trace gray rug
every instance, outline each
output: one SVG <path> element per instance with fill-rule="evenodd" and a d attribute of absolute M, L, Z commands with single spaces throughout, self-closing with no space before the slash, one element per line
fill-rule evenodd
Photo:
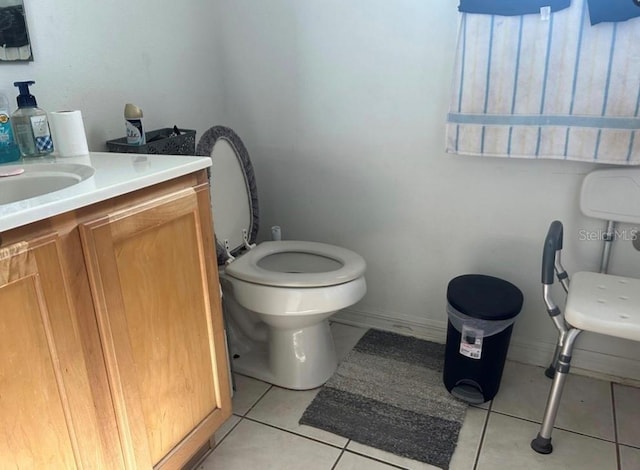
<path fill-rule="evenodd" d="M 444 359 L 444 345 L 387 332 L 369 330 L 341 363 L 333 376 L 323 387 L 300 419 L 300 423 L 322 429 L 366 445 L 446 469 L 454 452 L 467 405 L 451 396 L 442 383 L 442 370 Z"/>

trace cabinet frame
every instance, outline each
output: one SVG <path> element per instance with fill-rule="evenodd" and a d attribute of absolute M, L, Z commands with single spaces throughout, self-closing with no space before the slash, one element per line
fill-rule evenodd
<path fill-rule="evenodd" d="M 76 339 L 75 355 L 82 365 L 81 371 L 86 377 L 83 382 L 73 378 L 65 386 L 69 394 L 78 396 L 82 404 L 81 411 L 70 410 L 74 431 L 80 438 L 73 439 L 77 466 L 83 468 L 145 468 L 167 469 L 182 468 L 202 447 L 207 445 L 214 432 L 231 414 L 230 381 L 217 271 L 207 172 L 203 170 L 82 208 L 0 234 L 0 251 L 30 239 L 32 249 L 36 239 L 56 249 L 47 251 L 59 264 L 57 291 L 62 284 L 70 315 L 66 324 Z M 98 258 L 86 232 L 120 218 L 133 220 L 140 214 L 167 217 L 166 207 L 182 210 L 193 222 L 197 233 L 201 287 L 208 317 L 206 334 L 209 342 L 209 354 L 215 385 L 215 407 L 153 466 L 149 454 L 149 443 L 144 440 L 144 422 L 134 401 L 126 405 L 122 390 L 126 387 L 119 375 L 119 364 L 113 362 L 114 339 L 106 333 L 110 327 L 104 314 L 106 298 L 96 287 L 95 269 L 91 268 L 91 258 L 85 255 L 92 250 Z M 91 422 L 91 444 L 86 446 L 84 422 Z"/>

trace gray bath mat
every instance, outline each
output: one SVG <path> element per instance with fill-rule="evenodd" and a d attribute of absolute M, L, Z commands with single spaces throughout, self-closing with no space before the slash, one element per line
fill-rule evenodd
<path fill-rule="evenodd" d="M 300 419 L 300 423 L 322 429 L 366 445 L 446 469 L 454 452 L 467 405 L 451 396 L 442 383 L 442 370 L 444 358 L 444 345 L 387 332 L 369 330 L 341 363 L 333 376 L 323 387 Z"/>

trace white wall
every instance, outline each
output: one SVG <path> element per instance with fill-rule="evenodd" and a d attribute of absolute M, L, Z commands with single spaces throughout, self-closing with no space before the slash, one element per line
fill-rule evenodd
<path fill-rule="evenodd" d="M 129 101 L 143 107 L 147 130 L 176 124 L 202 132 L 214 124 L 228 124 L 242 136 L 257 169 L 264 237 L 271 225 L 282 225 L 285 237 L 331 242 L 356 250 L 367 259 L 368 295 L 343 318 L 443 340 L 446 323 L 445 300 L 447 281 L 459 274 L 479 271 L 514 281 L 525 293 L 525 305 L 516 325 L 510 353 L 513 358 L 541 364 L 548 360 L 555 334 L 540 299 L 540 249 L 549 222 L 555 218 L 565 221 L 567 267 L 572 271 L 597 267 L 599 243 L 578 241 L 579 230 L 600 228 L 599 222 L 580 216 L 576 198 L 582 177 L 594 166 L 564 162 L 511 160 L 452 156 L 444 153 L 444 129 L 457 27 L 456 3 L 448 0 L 271 0 L 265 3 L 252 0 L 99 2 L 25 0 L 35 60 L 28 64 L 0 64 L 0 90 L 14 100 L 13 81 L 35 79 L 33 92 L 44 110 L 82 109 L 91 150 L 104 150 L 106 140 L 124 136 L 123 107 Z M 640 379 L 640 365 L 635 359 L 636 344 L 583 335 L 575 364 L 587 369 Z M 638 274 L 640 255 L 626 243 L 617 245 L 612 266 L 620 272 Z"/>
<path fill-rule="evenodd" d="M 368 295 L 345 314 L 343 318 L 444 340 L 447 281 L 459 274 L 478 272 L 502 277 L 522 288 L 526 302 L 515 328 L 510 354 L 514 358 L 543 365 L 550 357 L 556 333 L 541 301 L 540 269 L 541 249 L 548 225 L 556 217 L 565 223 L 565 265 L 572 271 L 598 267 L 599 242 L 579 242 L 579 230 L 600 228 L 602 223 L 581 217 L 577 203 L 581 179 L 595 166 L 568 162 L 513 160 L 455 156 L 444 154 L 444 121 L 447 110 L 457 28 L 457 7 L 450 0 L 271 0 L 265 3 L 248 0 L 218 0 L 221 35 L 220 62 L 226 123 L 237 131 L 248 148 L 256 168 L 261 205 L 263 238 L 271 225 L 282 225 L 284 236 L 339 244 L 359 252 L 367 261 Z M 636 344 L 583 334 L 574 363 L 580 368 L 640 379 Z M 616 247 L 613 269 L 637 273 L 640 257 L 627 242 Z"/>
<path fill-rule="evenodd" d="M 125 136 L 123 112 L 125 103 L 132 102 L 143 108 L 145 128 L 149 130 L 177 125 L 198 130 L 198 135 L 220 119 L 220 81 L 217 76 L 215 28 L 213 22 L 215 18 L 214 3 L 197 0 L 173 1 L 166 0 L 110 1 L 106 2 L 67 0 L 24 0 L 34 59 L 32 63 L 0 63 L 0 92 L 6 94 L 14 108 L 17 91 L 12 82 L 20 80 L 36 80 L 31 92 L 37 97 L 39 106 L 47 111 L 78 108 L 82 111 L 90 148 L 93 152 L 106 150 L 105 141 Z"/>

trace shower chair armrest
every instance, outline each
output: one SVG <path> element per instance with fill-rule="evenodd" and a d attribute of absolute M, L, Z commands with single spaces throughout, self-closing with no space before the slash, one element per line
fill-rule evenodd
<path fill-rule="evenodd" d="M 563 238 L 563 226 L 561 222 L 555 219 L 551 224 L 548 230 L 544 245 L 542 265 L 542 273 L 541 280 L 544 285 L 549 285 L 553 284 L 556 258 L 556 253 L 562 250 Z"/>
<path fill-rule="evenodd" d="M 562 313 L 551 297 L 551 287 L 554 282 L 554 277 L 557 277 L 565 291 L 568 292 L 569 282 L 568 276 L 561 262 L 561 252 L 563 245 L 563 225 L 560 221 L 556 220 L 551 223 L 546 236 L 543 250 L 541 280 L 543 285 L 543 296 L 546 306 L 547 311 L 560 331 L 565 330 L 564 326 L 564 322 L 558 322 L 556 317 Z"/>
<path fill-rule="evenodd" d="M 556 220 L 551 223 L 546 236 L 543 253 L 541 282 L 546 286 L 552 285 L 554 281 L 554 272 L 566 293 L 568 292 L 569 284 L 569 277 L 561 262 L 561 251 L 563 247 L 563 226 L 560 221 Z"/>
<path fill-rule="evenodd" d="M 553 378 L 558 366 L 558 361 L 562 348 L 566 341 L 570 328 L 567 324 L 558 305 L 553 300 L 551 296 L 551 292 L 554 279 L 554 274 L 558 278 L 565 292 L 568 293 L 569 283 L 569 279 L 567 274 L 561 263 L 561 252 L 563 244 L 563 226 L 561 222 L 556 220 L 551 223 L 546 237 L 543 251 L 542 270 L 543 298 L 547 312 L 558 332 L 558 338 L 550 366 L 545 371 L 545 375 L 549 378 Z"/>

